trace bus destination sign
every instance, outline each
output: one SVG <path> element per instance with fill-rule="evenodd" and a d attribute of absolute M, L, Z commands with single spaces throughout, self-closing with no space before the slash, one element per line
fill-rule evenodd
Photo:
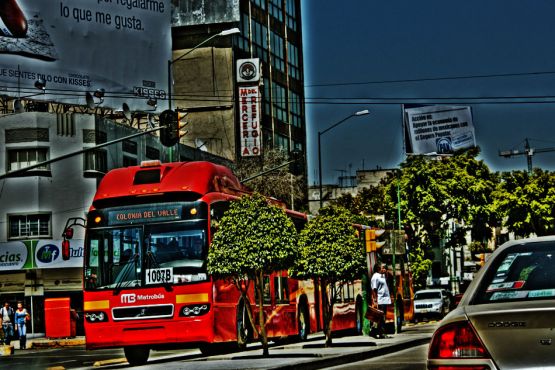
<path fill-rule="evenodd" d="M 180 220 L 182 215 L 182 207 L 180 206 L 168 204 L 169 205 L 155 205 L 136 207 L 129 207 L 108 211 L 108 221 L 109 225 L 131 224 L 136 223 L 154 222 L 163 221 Z"/>

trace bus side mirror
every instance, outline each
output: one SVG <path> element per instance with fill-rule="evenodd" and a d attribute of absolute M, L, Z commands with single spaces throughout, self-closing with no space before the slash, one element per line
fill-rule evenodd
<path fill-rule="evenodd" d="M 69 260 L 70 258 L 70 241 L 66 239 L 65 238 L 62 242 L 62 259 L 65 260 Z"/>
<path fill-rule="evenodd" d="M 67 239 L 69 240 L 73 238 L 74 231 L 73 228 L 69 227 L 67 228 L 66 228 L 62 236 L 65 238 L 63 239 Z"/>

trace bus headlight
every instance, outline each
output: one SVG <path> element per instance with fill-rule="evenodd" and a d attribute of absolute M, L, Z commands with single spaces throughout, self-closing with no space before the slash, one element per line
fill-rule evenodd
<path fill-rule="evenodd" d="M 89 312 L 85 313 L 85 317 L 87 321 L 92 323 L 97 322 L 104 322 L 108 321 L 108 317 L 107 316 L 104 312 L 100 311 L 96 312 Z"/>
<path fill-rule="evenodd" d="M 197 316 L 201 316 L 209 312 L 210 308 L 210 304 L 197 304 L 195 305 L 191 305 L 183 306 L 180 310 L 180 316 L 189 317 Z"/>

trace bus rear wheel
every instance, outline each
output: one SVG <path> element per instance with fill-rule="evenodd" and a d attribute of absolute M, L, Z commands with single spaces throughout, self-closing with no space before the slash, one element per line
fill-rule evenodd
<path fill-rule="evenodd" d="M 146 347 L 124 347 L 124 353 L 127 360 L 130 365 L 135 366 L 143 365 L 147 363 L 149 356 L 150 349 Z"/>

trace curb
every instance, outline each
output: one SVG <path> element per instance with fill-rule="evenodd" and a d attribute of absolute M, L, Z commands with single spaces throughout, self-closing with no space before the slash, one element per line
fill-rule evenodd
<path fill-rule="evenodd" d="M 34 349 L 47 348 L 68 347 L 81 346 L 85 346 L 85 339 L 54 339 L 50 340 L 36 340 L 32 342 L 30 348 Z"/>

